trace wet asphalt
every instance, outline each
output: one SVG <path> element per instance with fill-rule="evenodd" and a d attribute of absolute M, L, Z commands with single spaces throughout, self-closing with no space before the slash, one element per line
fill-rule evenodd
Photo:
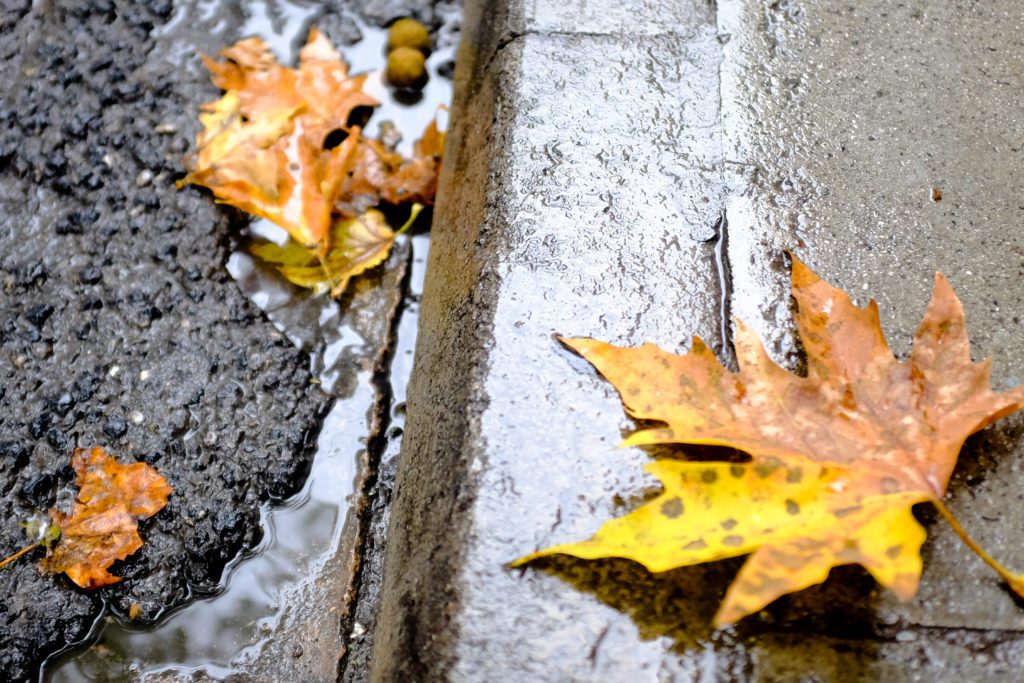
<path fill-rule="evenodd" d="M 199 52 L 213 53 L 251 30 L 251 13 L 228 2 L 213 14 L 196 2 L 4 2 L 0 8 L 0 238 L 0 519 L 0 556 L 26 545 L 22 523 L 73 497 L 72 449 L 100 444 L 123 460 L 143 460 L 158 469 L 175 489 L 167 508 L 141 525 L 144 548 L 112 569 L 125 580 L 95 593 L 79 590 L 63 577 L 41 576 L 33 555 L 0 573 L 0 679 L 35 680 L 42 659 L 88 638 L 101 612 L 141 627 L 219 587 L 225 565 L 260 541 L 259 510 L 267 501 L 282 500 L 300 489 L 310 466 L 320 422 L 332 400 L 310 376 L 310 358 L 291 343 L 242 292 L 224 267 L 246 218 L 194 187 L 177 190 L 173 182 L 184 175 L 180 159 L 195 139 L 198 105 L 218 96 L 198 61 Z M 337 45 L 360 39 L 343 3 L 325 3 L 312 17 Z M 433 3 L 372 2 L 361 8 L 364 20 L 381 24 L 403 13 L 434 22 Z"/>

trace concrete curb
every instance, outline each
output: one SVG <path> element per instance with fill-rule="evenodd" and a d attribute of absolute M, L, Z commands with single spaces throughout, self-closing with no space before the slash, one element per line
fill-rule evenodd
<path fill-rule="evenodd" d="M 587 365 L 558 347 L 554 334 L 592 336 L 625 345 L 649 341 L 680 351 L 696 333 L 728 359 L 731 312 L 754 324 L 780 361 L 800 362 L 789 319 L 785 248 L 794 249 L 835 283 L 879 296 L 886 330 L 901 354 L 926 302 L 934 268 L 948 272 L 966 302 L 978 350 L 996 356 L 995 386 L 1024 375 L 1024 356 L 1016 346 L 1024 304 L 1018 282 L 1024 245 L 1018 225 L 1023 133 L 1006 99 L 1024 85 L 1019 59 L 1024 9 L 1007 2 L 995 8 L 928 6 L 921 11 L 872 2 L 844 8 L 813 0 L 772 3 L 726 0 L 717 4 L 587 2 L 584 9 L 510 0 L 488 8 L 467 6 L 447 167 L 439 200 L 375 646 L 373 680 L 787 680 L 811 671 L 823 680 L 1013 680 L 1024 648 L 1024 613 L 943 527 L 932 526 L 921 595 L 908 606 L 896 604 L 857 569 L 840 571 L 825 585 L 786 599 L 729 631 L 713 633 L 706 626 L 736 564 L 723 563 L 652 576 L 627 561 L 553 561 L 546 570 L 508 571 L 504 563 L 538 547 L 585 537 L 652 486 L 642 474 L 645 452 L 614 447 L 630 424 L 616 395 Z M 1024 552 L 1010 535 L 1024 520 L 1015 503 L 1023 486 L 1019 419 L 996 427 L 971 442 L 953 487 L 954 505 L 991 548 L 1011 565 L 1024 566 Z M 933 185 L 950 197 L 939 204 L 928 199 Z"/>

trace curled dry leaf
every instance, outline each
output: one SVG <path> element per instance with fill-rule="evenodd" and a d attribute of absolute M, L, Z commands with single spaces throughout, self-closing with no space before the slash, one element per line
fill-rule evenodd
<path fill-rule="evenodd" d="M 729 446 L 750 454 L 749 464 L 659 461 L 646 468 L 663 482 L 663 494 L 625 517 L 607 522 L 591 540 L 552 547 L 517 560 L 516 565 L 556 552 L 584 558 L 621 557 L 633 559 L 656 572 L 750 553 L 715 617 L 716 626 L 732 623 L 784 595 L 824 581 L 832 567 L 856 562 L 904 601 L 915 595 L 922 569 L 920 548 L 927 535 L 910 511 L 916 503 L 933 502 L 969 544 L 1020 593 L 1024 580 L 1002 568 L 970 540 L 942 502 L 965 437 L 1024 406 L 1024 386 L 999 394 L 990 389 L 990 361 L 972 363 L 963 308 L 946 279 L 938 273 L 933 297 L 905 362 L 897 361 L 884 338 L 875 301 L 862 310 L 794 257 L 792 288 L 798 307 L 796 324 L 807 355 L 807 377 L 791 374 L 773 362 L 751 329 L 737 320 L 735 346 L 740 371 L 729 372 L 697 337 L 687 355 L 670 354 L 649 343 L 639 348 L 622 348 L 589 339 L 567 339 L 563 342 L 592 363 L 618 390 L 631 417 L 662 423 L 632 434 L 626 445 L 685 443 Z"/>
<path fill-rule="evenodd" d="M 401 156 L 379 140 L 361 140 L 351 176 L 345 183 L 339 196 L 336 209 L 345 214 L 361 213 L 365 208 L 384 202 L 392 204 L 414 203 L 432 205 L 435 199 L 446 134 L 440 131 L 435 117 L 428 125 L 422 137 L 414 144 L 414 157 L 410 159 Z"/>
<path fill-rule="evenodd" d="M 137 521 L 155 514 L 165 506 L 172 489 L 165 479 L 153 468 L 142 462 L 120 465 L 99 446 L 88 449 L 77 449 L 71 458 L 79 493 L 69 515 L 53 509 L 49 514 L 61 531 L 60 540 L 42 561 L 42 569 L 52 573 L 63 572 L 81 588 L 95 588 L 120 581 L 120 577 L 115 576 L 106 571 L 116 560 L 123 560 L 142 546 L 142 540 L 138 533 Z"/>

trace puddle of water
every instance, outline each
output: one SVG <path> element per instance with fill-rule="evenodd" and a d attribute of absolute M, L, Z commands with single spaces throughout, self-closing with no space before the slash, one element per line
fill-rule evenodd
<path fill-rule="evenodd" d="M 223 583 L 214 594 L 197 595 L 198 601 L 164 618 L 157 628 L 135 630 L 108 616 L 102 617 L 96 643 L 84 652 L 47 662 L 41 678 L 55 682 L 140 680 L 150 674 L 173 673 L 186 677 L 198 672 L 221 680 L 255 659 L 281 619 L 288 593 L 324 574 L 339 545 L 358 472 L 358 454 L 365 449 L 375 397 L 371 361 L 354 373 L 350 357 L 376 355 L 336 302 L 297 292 L 274 272 L 240 251 L 232 256 L 227 266 L 242 288 L 292 342 L 310 352 L 314 370 L 325 390 L 339 396 L 322 429 L 310 476 L 303 490 L 280 506 L 266 506 L 260 515 L 265 535 L 259 547 L 229 565 Z M 247 4 L 247 17 L 229 0 L 181 1 L 172 20 L 161 30 L 162 58 L 184 62 L 208 47 L 196 44 L 198 32 L 231 40 L 256 33 L 268 42 L 281 59 L 293 62 L 307 30 L 325 11 L 319 3 L 260 1 Z M 398 148 L 406 154 L 439 105 L 449 104 L 452 83 L 436 75 L 437 66 L 454 58 L 454 45 L 434 51 L 427 63 L 432 78 L 416 106 L 399 103 L 381 81 L 386 31 L 357 22 L 364 39 L 342 51 L 354 72 L 378 70 L 367 79 L 366 90 L 383 103 L 370 122 L 369 135 L 376 135 L 381 121 L 390 120 L 407 134 Z M 407 238 L 413 252 L 408 293 L 400 311 L 390 378 L 392 391 L 391 426 L 403 426 L 405 390 L 411 367 L 429 236 L 419 235 Z M 386 452 L 397 453 L 402 429 L 391 429 Z M 254 223 L 250 231 L 271 237 L 280 229 L 273 225 Z"/>

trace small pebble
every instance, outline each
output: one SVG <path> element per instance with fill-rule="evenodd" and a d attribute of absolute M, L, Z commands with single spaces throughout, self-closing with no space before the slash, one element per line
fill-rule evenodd
<path fill-rule="evenodd" d="M 150 371 L 146 370 L 142 370 L 139 374 L 139 377 L 140 381 L 146 381 L 150 376 Z"/>
<path fill-rule="evenodd" d="M 400 47 L 388 54 L 386 77 L 389 83 L 396 88 L 409 89 L 421 89 L 426 83 L 428 78 L 425 66 L 425 57 L 420 51 L 407 47 Z"/>
<path fill-rule="evenodd" d="M 140 172 L 136 178 L 135 183 L 137 187 L 144 187 L 150 184 L 153 178 L 153 173 L 148 169 Z"/>
<path fill-rule="evenodd" d="M 175 125 L 168 123 L 160 123 L 154 129 L 156 133 L 163 135 L 171 135 L 177 133 L 177 128 Z"/>
<path fill-rule="evenodd" d="M 144 420 L 144 416 L 139 410 L 133 410 L 129 415 L 129 417 L 133 423 L 137 425 L 142 423 Z"/>
<path fill-rule="evenodd" d="M 411 48 L 423 52 L 429 51 L 431 46 L 430 33 L 424 25 L 412 18 L 402 18 L 395 22 L 389 29 L 388 52 L 403 47 Z"/>
<path fill-rule="evenodd" d="M 121 370 L 120 366 L 116 365 L 112 365 L 108 372 L 110 377 L 116 377 L 120 374 Z"/>

